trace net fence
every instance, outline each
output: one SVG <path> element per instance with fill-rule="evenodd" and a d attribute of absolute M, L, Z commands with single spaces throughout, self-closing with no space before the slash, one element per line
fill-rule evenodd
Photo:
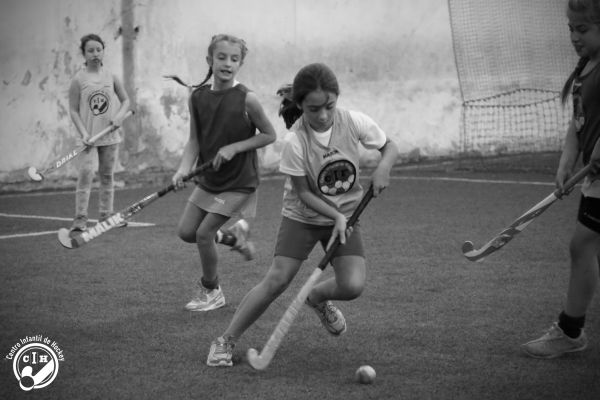
<path fill-rule="evenodd" d="M 577 63 L 577 57 L 570 43 L 566 14 L 566 0 L 506 0 L 502 1 L 476 0 L 448 0 L 456 64 L 463 102 L 460 132 L 461 152 L 465 155 L 496 155 L 556 151 L 560 151 L 571 114 L 571 104 L 563 105 L 560 99 L 560 92 L 565 81 Z"/>

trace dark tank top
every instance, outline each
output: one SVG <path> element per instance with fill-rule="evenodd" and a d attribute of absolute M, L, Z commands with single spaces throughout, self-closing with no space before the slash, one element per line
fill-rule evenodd
<path fill-rule="evenodd" d="M 196 133 L 199 144 L 198 166 L 203 163 L 213 158 L 221 147 L 253 137 L 256 133 L 256 128 L 247 115 L 245 101 L 248 90 L 244 85 L 238 84 L 233 87 L 225 90 L 217 91 L 210 90 L 210 85 L 203 86 L 195 90 L 191 96 L 191 110 L 194 114 L 196 125 Z M 236 154 L 229 162 L 223 163 L 218 171 L 209 170 L 197 179 L 197 184 L 206 191 L 217 193 L 227 191 L 253 192 L 259 184 L 258 169 L 258 160 L 256 150 Z"/>

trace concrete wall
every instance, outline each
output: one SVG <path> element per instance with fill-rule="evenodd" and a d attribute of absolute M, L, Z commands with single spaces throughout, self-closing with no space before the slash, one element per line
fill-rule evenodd
<path fill-rule="evenodd" d="M 211 36 L 217 33 L 231 33 L 246 39 L 250 52 L 237 78 L 258 93 L 281 138 L 286 129 L 277 115 L 279 100 L 274 93 L 280 84 L 290 82 L 298 69 L 309 62 L 326 62 L 337 73 L 341 88 L 340 106 L 360 110 L 372 116 L 399 145 L 404 154 L 444 155 L 455 152 L 458 146 L 460 98 L 453 56 L 446 0 L 370 0 L 222 0 L 218 2 L 202 0 L 114 0 L 101 2 L 85 0 L 3 0 L 0 21 L 0 119 L 0 180 L 6 180 L 7 173 L 31 165 L 42 166 L 77 143 L 75 130 L 69 118 L 67 92 L 70 79 L 83 62 L 78 49 L 79 37 L 90 32 L 99 33 L 107 42 L 105 65 L 130 83 L 130 95 L 137 100 L 137 115 L 129 124 L 121 154 L 121 167 L 133 172 L 153 168 L 175 169 L 188 135 L 187 89 L 161 77 L 166 74 L 176 74 L 188 82 L 200 82 L 207 72 L 206 51 Z M 264 170 L 273 170 L 277 165 L 281 145 L 280 141 L 261 151 Z M 129 30 L 117 35 L 127 11 L 132 11 L 137 33 Z M 133 66 L 127 61 L 124 69 L 122 45 L 130 43 Z M 74 167 L 70 165 L 55 175 L 75 175 Z M 365 154 L 366 162 L 376 155 Z"/>

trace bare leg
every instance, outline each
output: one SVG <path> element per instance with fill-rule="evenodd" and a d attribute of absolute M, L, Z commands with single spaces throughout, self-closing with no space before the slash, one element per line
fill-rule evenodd
<path fill-rule="evenodd" d="M 565 309 L 565 313 L 572 317 L 579 317 L 585 314 L 591 302 L 598 284 L 599 274 L 599 270 L 598 249 L 600 249 L 600 235 L 578 222 L 570 244 L 571 271 Z"/>
<path fill-rule="evenodd" d="M 94 166 L 94 159 L 96 151 L 94 147 L 83 152 L 79 155 L 78 166 L 79 172 L 77 181 L 76 192 L 75 212 L 76 216 L 80 216 L 87 217 L 88 213 L 89 200 L 90 198 L 92 183 L 95 172 L 93 168 Z"/>
<path fill-rule="evenodd" d="M 229 219 L 229 217 L 217 214 L 207 213 L 196 232 L 196 243 L 199 253 L 201 261 L 203 274 L 203 278 L 207 281 L 214 282 L 217 278 L 217 273 L 218 255 L 215 240 L 216 234 L 220 227 L 224 225 Z"/>
<path fill-rule="evenodd" d="M 98 146 L 99 168 L 99 179 L 100 183 L 99 192 L 99 211 L 101 218 L 109 215 L 113 213 L 114 193 L 114 170 L 118 148 L 117 144 L 113 145 L 105 146 Z"/>
<path fill-rule="evenodd" d="M 366 279 L 366 273 L 365 258 L 358 256 L 340 256 L 333 259 L 333 267 L 335 272 L 335 276 L 321 282 L 315 286 L 309 295 L 310 303 L 317 304 L 327 300 L 351 300 L 357 298 L 362 292 L 364 288 Z"/>
<path fill-rule="evenodd" d="M 187 243 L 195 243 L 198 248 L 203 271 L 205 279 L 209 281 L 216 279 L 216 270 L 218 261 L 218 257 L 214 240 L 214 235 L 220 226 L 221 226 L 229 219 L 227 217 L 215 214 L 210 214 L 190 202 L 188 202 L 180 219 L 178 227 L 178 236 Z M 210 232 L 214 229 L 214 234 L 209 238 Z"/>
<path fill-rule="evenodd" d="M 297 273 L 302 263 L 301 260 L 286 257 L 276 256 L 272 265 L 263 280 L 248 292 L 239 305 L 228 327 L 222 336 L 224 337 L 237 339 L 260 317 L 269 306 L 280 294 L 284 292 Z"/>

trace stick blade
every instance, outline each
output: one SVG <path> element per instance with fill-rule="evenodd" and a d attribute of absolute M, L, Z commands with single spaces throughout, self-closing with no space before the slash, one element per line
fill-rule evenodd
<path fill-rule="evenodd" d="M 482 261 L 484 257 L 488 253 L 482 253 L 479 251 L 475 249 L 473 242 L 469 241 L 467 241 L 463 243 L 462 248 L 462 252 L 463 254 L 468 260 L 473 261 L 478 261 L 476 262 Z"/>
<path fill-rule="evenodd" d="M 32 166 L 28 168 L 27 173 L 28 177 L 32 180 L 38 182 L 42 181 L 43 179 L 43 175 L 37 171 L 38 170 L 34 167 Z"/>
<path fill-rule="evenodd" d="M 66 248 L 71 249 L 79 247 L 78 241 L 74 240 L 69 229 L 65 228 L 60 228 L 58 232 L 58 239 L 61 245 Z"/>
<path fill-rule="evenodd" d="M 462 251 L 464 255 L 466 255 L 474 250 L 474 246 L 473 242 L 469 241 L 465 241 L 462 246 Z"/>
<path fill-rule="evenodd" d="M 252 348 L 250 348 L 247 352 L 247 358 L 248 362 L 253 369 L 258 370 L 262 370 L 266 369 L 269 364 L 269 360 L 268 360 L 260 355 L 256 349 Z"/>

